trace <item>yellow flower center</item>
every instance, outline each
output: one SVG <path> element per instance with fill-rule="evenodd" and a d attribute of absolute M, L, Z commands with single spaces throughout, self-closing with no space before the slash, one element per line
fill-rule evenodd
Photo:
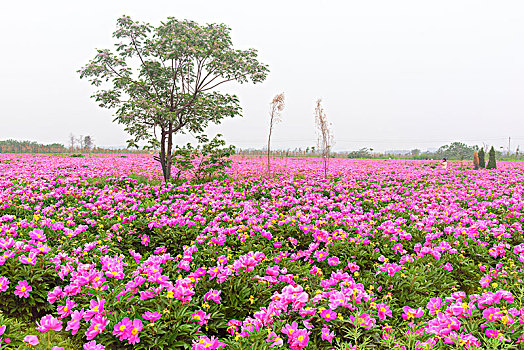
<path fill-rule="evenodd" d="M 138 332 L 137 328 L 133 328 L 131 332 L 132 335 L 136 335 Z"/>
<path fill-rule="evenodd" d="M 123 323 L 119 328 L 120 331 L 124 331 L 126 328 L 126 327 Z"/>

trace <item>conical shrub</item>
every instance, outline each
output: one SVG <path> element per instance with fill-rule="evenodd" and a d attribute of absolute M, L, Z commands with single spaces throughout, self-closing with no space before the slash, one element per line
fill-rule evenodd
<path fill-rule="evenodd" d="M 489 158 L 488 163 L 486 167 L 486 169 L 496 169 L 496 165 L 495 152 L 494 147 L 492 146 L 489 152 Z"/>
<path fill-rule="evenodd" d="M 485 153 L 483 149 L 480 149 L 479 154 L 478 152 L 479 162 L 479 167 L 482 169 L 486 168 L 485 167 Z"/>

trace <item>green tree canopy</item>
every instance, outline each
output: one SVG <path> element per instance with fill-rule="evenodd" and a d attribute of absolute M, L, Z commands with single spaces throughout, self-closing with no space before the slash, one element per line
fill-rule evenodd
<path fill-rule="evenodd" d="M 453 159 L 468 159 L 472 158 L 473 154 L 476 150 L 476 147 L 471 147 L 463 143 L 459 142 L 453 142 L 452 144 L 446 145 L 440 147 L 435 154 L 438 157 Z"/>
<path fill-rule="evenodd" d="M 213 91 L 218 86 L 229 81 L 258 83 L 264 81 L 268 72 L 268 67 L 257 60 L 257 51 L 253 49 L 241 50 L 233 48 L 229 28 L 223 24 L 212 24 L 200 25 L 193 21 L 170 18 L 156 27 L 146 23 L 134 21 L 126 15 L 117 20 L 117 28 L 113 35 L 116 40 L 114 52 L 107 49 L 99 50 L 96 56 L 79 71 L 80 77 L 89 79 L 92 84 L 100 88 L 93 96 L 101 107 L 115 110 L 115 121 L 126 126 L 125 130 L 133 137 L 128 142 L 130 146 L 138 146 L 139 141 L 147 141 L 149 147 L 160 149 L 159 158 L 166 182 L 170 177 L 173 153 L 174 134 L 184 132 L 201 133 L 209 123 L 220 123 L 224 117 L 233 117 L 242 114 L 237 96 Z"/>

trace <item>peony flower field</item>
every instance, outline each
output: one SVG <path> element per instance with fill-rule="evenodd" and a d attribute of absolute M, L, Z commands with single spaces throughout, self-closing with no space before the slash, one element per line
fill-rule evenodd
<path fill-rule="evenodd" d="M 0 154 L 0 347 L 44 349 L 268 349 L 519 349 L 523 346 L 524 316 L 524 242 L 522 234 L 524 179 L 524 163 L 499 161 L 497 170 L 474 171 L 468 162 L 450 162 L 447 171 L 430 161 L 330 159 L 328 176 L 326 180 L 319 158 L 272 158 L 273 176 L 268 178 L 263 158 L 237 156 L 225 179 L 207 182 L 181 181 L 163 185 L 158 163 L 146 155 L 80 157 Z"/>

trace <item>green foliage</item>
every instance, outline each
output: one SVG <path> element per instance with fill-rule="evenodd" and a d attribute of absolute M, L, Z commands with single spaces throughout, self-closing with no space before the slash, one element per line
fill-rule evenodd
<path fill-rule="evenodd" d="M 201 148 L 199 146 L 199 158 L 198 163 L 195 168 L 195 179 L 200 180 L 209 180 L 214 177 L 223 177 L 225 174 L 225 170 L 231 166 L 232 160 L 230 157 L 234 154 L 235 150 L 234 146 L 225 147 L 225 141 L 219 138 L 222 136 L 219 134 L 210 140 L 205 135 L 198 137 Z"/>
<path fill-rule="evenodd" d="M 465 144 L 460 142 L 454 142 L 449 145 L 445 145 L 440 147 L 436 153 L 436 156 L 440 158 L 454 159 L 458 159 L 462 160 L 467 159 L 471 159 L 476 149 Z"/>
<path fill-rule="evenodd" d="M 63 145 L 55 143 L 51 144 L 40 144 L 36 142 L 32 141 L 19 141 L 18 140 L 8 140 L 0 141 L 0 153 L 63 153 L 68 151 Z"/>
<path fill-rule="evenodd" d="M 351 158 L 355 159 L 362 158 L 371 158 L 371 153 L 370 149 L 366 148 L 361 148 L 360 150 L 356 151 L 349 152 L 347 155 L 347 158 Z"/>
<path fill-rule="evenodd" d="M 188 174 L 192 172 L 193 176 L 192 179 L 198 182 L 211 180 L 213 178 L 223 178 L 225 175 L 225 170 L 231 166 L 232 161 L 229 157 L 235 153 L 235 147 L 231 146 L 225 147 L 225 141 L 221 139 L 220 133 L 210 140 L 204 135 L 197 136 L 199 144 L 196 148 L 189 143 L 181 147 L 177 145 L 174 152 L 173 163 L 176 170 L 173 178 L 175 182 L 184 175 L 189 176 Z"/>
<path fill-rule="evenodd" d="M 479 167 L 482 169 L 484 169 L 486 165 L 485 162 L 485 153 L 483 149 L 481 148 L 478 153 L 479 159 Z"/>
<path fill-rule="evenodd" d="M 198 154 L 198 150 L 193 147 L 190 143 L 185 144 L 187 145 L 181 146 L 176 145 L 175 149 L 173 153 L 173 165 L 176 169 L 172 179 L 176 181 L 181 178 L 183 174 L 189 171 L 193 168 L 193 162 Z"/>
<path fill-rule="evenodd" d="M 492 146 L 489 152 L 489 158 L 488 163 L 486 167 L 486 169 L 495 169 L 497 168 L 496 163 L 496 156 L 495 151 L 493 146 Z"/>
<path fill-rule="evenodd" d="M 127 177 L 134 180 L 134 184 L 141 184 L 160 185 L 161 183 L 161 181 L 157 179 L 152 179 L 140 174 L 129 174 Z"/>

